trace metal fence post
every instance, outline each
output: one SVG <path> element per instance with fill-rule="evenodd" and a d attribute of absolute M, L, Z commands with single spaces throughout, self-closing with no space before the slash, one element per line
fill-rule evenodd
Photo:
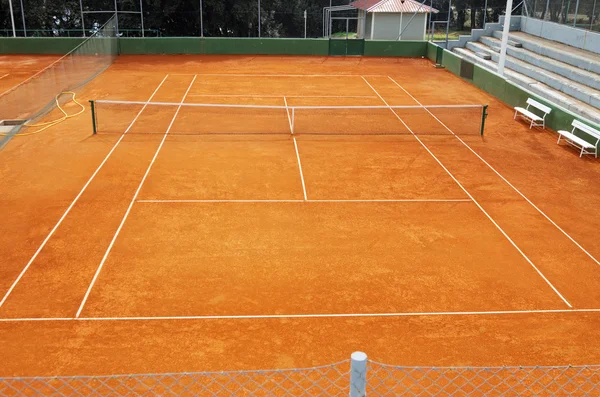
<path fill-rule="evenodd" d="M 366 397 L 366 382 L 367 368 L 367 355 L 362 352 L 354 352 L 351 356 L 350 383 L 350 397 Z"/>

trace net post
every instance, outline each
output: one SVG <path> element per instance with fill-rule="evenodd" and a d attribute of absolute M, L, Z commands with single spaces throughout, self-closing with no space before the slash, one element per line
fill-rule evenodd
<path fill-rule="evenodd" d="M 367 355 L 362 352 L 354 352 L 351 356 L 350 381 L 350 397 L 365 397 L 366 395 Z"/>
<path fill-rule="evenodd" d="M 96 120 L 95 101 L 93 100 L 89 100 L 90 104 L 91 112 L 93 127 L 93 133 L 94 135 L 97 134 L 97 124 Z"/>
<path fill-rule="evenodd" d="M 295 108 L 292 107 L 292 111 L 291 124 L 291 133 L 294 134 L 295 120 Z"/>
<path fill-rule="evenodd" d="M 486 119 L 488 114 L 487 113 L 488 105 L 484 105 L 482 111 L 482 115 L 481 128 L 480 135 L 482 136 L 484 135 L 485 123 Z"/>

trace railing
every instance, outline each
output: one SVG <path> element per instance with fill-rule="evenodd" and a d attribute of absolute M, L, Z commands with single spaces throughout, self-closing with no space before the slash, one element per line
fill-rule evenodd
<path fill-rule="evenodd" d="M 69 396 L 73 395 L 92 396 L 149 396 L 153 395 L 188 396 L 347 396 L 353 397 L 374 396 L 455 396 L 505 396 L 556 395 L 581 396 L 600 395 L 600 366 L 512 367 L 408 367 L 389 365 L 367 360 L 366 353 L 354 352 L 349 360 L 319 367 L 283 370 L 161 374 L 61 377 L 0 378 L 0 396 Z"/>

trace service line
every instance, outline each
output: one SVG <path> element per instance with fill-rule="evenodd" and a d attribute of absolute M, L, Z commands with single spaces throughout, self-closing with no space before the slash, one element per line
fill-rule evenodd
<path fill-rule="evenodd" d="M 204 199 L 183 199 L 179 200 L 175 199 L 168 199 L 164 200 L 156 199 L 147 199 L 145 200 L 138 200 L 137 203 L 179 203 L 184 204 L 201 203 L 434 203 L 473 202 L 469 199 L 309 199 L 305 200 L 289 199 L 274 199 L 254 200 L 252 199 L 244 200 L 208 199 L 202 200 Z"/>

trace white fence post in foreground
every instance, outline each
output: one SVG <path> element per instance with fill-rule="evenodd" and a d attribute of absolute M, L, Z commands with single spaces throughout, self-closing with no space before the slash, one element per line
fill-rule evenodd
<path fill-rule="evenodd" d="M 354 352 L 351 356 L 350 383 L 350 397 L 362 397 L 366 396 L 366 391 L 367 359 L 367 355 L 362 352 Z"/>

